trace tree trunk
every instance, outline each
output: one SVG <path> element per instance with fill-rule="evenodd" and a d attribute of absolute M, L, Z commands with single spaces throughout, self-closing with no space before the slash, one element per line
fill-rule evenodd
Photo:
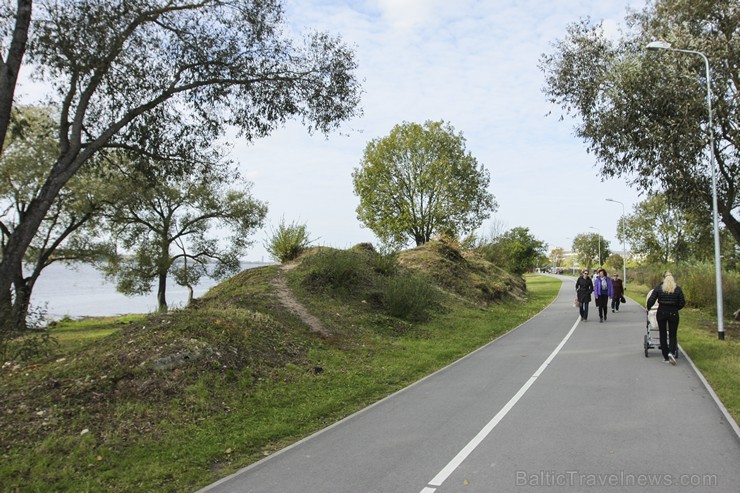
<path fill-rule="evenodd" d="M 160 272 L 158 277 L 159 277 L 157 297 L 158 305 L 157 311 L 161 313 L 166 313 L 168 310 L 166 299 L 166 290 L 167 276 L 167 272 Z"/>
<path fill-rule="evenodd" d="M 12 288 L 2 291 L 5 296 L 0 297 L 0 314 L 2 314 L 2 321 L 1 326 L 9 333 L 22 331 L 27 328 L 26 319 L 28 312 L 33 281 L 29 279 L 24 278 L 22 270 L 22 264 L 19 264 L 10 279 Z"/>
<path fill-rule="evenodd" d="M 0 60 L 0 155 L 2 150 L 9 125 L 17 79 L 24 55 L 27 43 L 32 11 L 32 0 L 18 0 L 16 9 L 15 22 L 12 38 L 5 60 Z"/>
<path fill-rule="evenodd" d="M 2 153 L 5 137 L 9 126 L 18 74 L 23 60 L 27 43 L 32 11 L 32 0 L 18 0 L 16 9 L 15 24 L 12 37 L 5 60 L 0 60 L 0 154 Z M 10 263 L 6 263 L 9 245 L 7 245 L 0 263 L 0 330 L 13 328 L 13 313 L 11 287 L 13 283 L 13 273 L 20 264 L 20 260 Z M 17 258 L 16 254 L 10 258 Z"/>
<path fill-rule="evenodd" d="M 737 245 L 740 245 L 740 222 L 733 217 L 731 213 L 726 213 L 726 211 L 722 210 L 720 219 L 726 226 L 734 238 Z"/>
<path fill-rule="evenodd" d="M 186 286 L 188 290 L 188 295 L 187 306 L 190 306 L 192 303 L 194 296 L 194 291 L 192 285 L 188 283 Z"/>
<path fill-rule="evenodd" d="M 5 304 L 5 295 L 10 301 L 12 288 L 19 272 L 22 272 L 22 264 L 25 254 L 35 235 L 40 225 L 60 191 L 77 171 L 88 156 L 83 156 L 76 154 L 80 147 L 75 147 L 57 161 L 52 168 L 46 180 L 35 198 L 29 204 L 25 213 L 9 237 L 0 262 L 0 327 L 12 322 L 12 307 L 10 303 Z M 91 152 L 90 148 L 85 152 Z"/>
<path fill-rule="evenodd" d="M 14 297 L 12 310 L 13 324 L 16 330 L 22 331 L 28 328 L 27 322 L 27 318 L 30 305 L 30 300 L 32 287 L 26 278 L 20 278 L 14 283 L 15 297 Z"/>

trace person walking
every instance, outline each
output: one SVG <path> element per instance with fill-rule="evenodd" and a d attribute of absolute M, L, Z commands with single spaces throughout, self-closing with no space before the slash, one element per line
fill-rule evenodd
<path fill-rule="evenodd" d="M 591 300 L 591 294 L 594 290 L 592 281 L 589 275 L 589 270 L 582 270 L 582 276 L 577 279 L 575 287 L 576 287 L 576 292 L 579 305 L 579 311 L 582 321 L 586 321 L 588 317 L 588 311 Z"/>
<path fill-rule="evenodd" d="M 676 364 L 677 344 L 677 332 L 680 318 L 678 313 L 685 305 L 685 298 L 680 286 L 677 285 L 671 272 L 666 272 L 662 282 L 655 287 L 647 301 L 646 305 L 648 312 L 657 301 L 659 303 L 656 317 L 659 330 L 660 345 L 665 363 Z"/>
<path fill-rule="evenodd" d="M 611 308 L 613 313 L 619 311 L 619 307 L 621 302 L 621 299 L 624 295 L 623 281 L 619 278 L 619 274 L 615 273 L 612 279 L 613 291 L 613 295 L 611 303 Z"/>
<path fill-rule="evenodd" d="M 613 291 L 613 286 L 611 278 L 608 277 L 605 269 L 601 268 L 598 271 L 598 276 L 594 283 L 594 293 L 596 305 L 598 307 L 600 323 L 606 321 L 608 309 L 608 300 L 614 296 Z"/>

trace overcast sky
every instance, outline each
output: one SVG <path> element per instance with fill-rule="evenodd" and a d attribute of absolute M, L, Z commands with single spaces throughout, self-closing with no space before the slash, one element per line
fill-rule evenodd
<path fill-rule="evenodd" d="M 561 110 L 546 102 L 538 61 L 543 53 L 552 51 L 552 42 L 564 36 L 566 26 L 584 16 L 604 22 L 608 32 L 616 36 L 629 7 L 642 9 L 643 1 L 613 0 L 484 0 L 285 0 L 285 15 L 290 31 L 320 30 L 339 35 L 355 49 L 364 90 L 362 101 L 364 116 L 345 123 L 337 134 L 309 136 L 299 124 L 290 124 L 269 137 L 250 144 L 234 140 L 232 158 L 239 162 L 243 173 L 253 184 L 253 196 L 268 203 L 268 226 L 254 234 L 254 245 L 246 254 L 247 261 L 270 261 L 263 245 L 272 229 L 282 220 L 306 224 L 316 244 L 346 249 L 359 242 L 379 243 L 373 233 L 359 224 L 355 210 L 360 200 L 353 194 L 351 175 L 360 162 L 365 145 L 374 138 L 386 136 L 397 123 L 445 120 L 465 136 L 468 151 L 491 173 L 490 190 L 500 207 L 479 231 L 486 235 L 494 223 L 505 230 L 523 226 L 549 247 L 569 247 L 577 234 L 600 232 L 614 251 L 622 250 L 616 238 L 616 224 L 622 212 L 621 205 L 604 200 L 609 197 L 624 203 L 627 215 L 641 197 L 622 180 L 600 181 L 593 157 L 587 154 L 585 144 L 573 136 L 573 122 L 560 121 Z"/>
<path fill-rule="evenodd" d="M 608 31 L 617 34 L 629 6 L 642 10 L 643 4 L 624 0 L 488 1 L 456 0 L 381 0 L 351 1 L 287 0 L 285 14 L 293 30 L 318 29 L 340 34 L 347 43 L 355 46 L 365 92 L 362 101 L 364 116 L 344 125 L 341 134 L 310 136 L 297 123 L 249 146 L 237 143 L 233 154 L 254 186 L 254 196 L 269 203 L 268 219 L 273 227 L 281 221 L 305 223 L 317 244 L 341 248 L 368 241 L 378 244 L 375 235 L 358 223 L 355 210 L 359 202 L 353 191 L 351 173 L 358 166 L 367 142 L 388 135 L 394 124 L 445 119 L 465 136 L 468 151 L 491 172 L 490 190 L 500 206 L 491 219 L 483 224 L 481 233 L 489 233 L 493 221 L 505 229 L 523 226 L 550 248 L 569 248 L 576 234 L 601 232 L 614 251 L 622 249 L 616 238 L 616 225 L 622 211 L 620 204 L 604 201 L 609 197 L 624 203 L 627 215 L 641 197 L 622 180 L 601 181 L 584 143 L 573 136 L 573 123 L 559 120 L 560 110 L 547 102 L 542 90 L 544 76 L 537 66 L 542 53 L 552 51 L 552 42 L 564 36 L 566 26 L 582 17 L 603 20 Z M 270 231 L 269 227 L 255 235 L 255 245 L 246 256 L 251 260 L 268 259 L 262 244 Z"/>

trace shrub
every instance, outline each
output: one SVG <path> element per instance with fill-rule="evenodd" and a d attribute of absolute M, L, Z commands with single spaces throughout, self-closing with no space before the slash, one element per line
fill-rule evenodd
<path fill-rule="evenodd" d="M 633 282 L 637 284 L 644 285 L 651 289 L 661 282 L 665 271 L 669 269 L 664 265 L 644 265 L 629 270 L 628 273 L 629 280 L 627 282 L 628 285 Z"/>
<path fill-rule="evenodd" d="M 630 275 L 634 282 L 653 288 L 662 281 L 663 274 L 667 271 L 671 271 L 684 292 L 688 305 L 716 311 L 716 292 L 715 271 L 714 264 L 705 263 L 699 264 L 661 265 L 642 266 L 631 270 Z M 740 307 L 740 273 L 733 271 L 723 271 L 722 276 L 723 299 L 726 312 L 732 312 Z"/>
<path fill-rule="evenodd" d="M 379 253 L 371 243 L 360 243 L 352 246 L 351 251 L 364 255 L 373 271 L 384 276 L 390 276 L 396 274 L 398 267 L 398 253 L 394 251 L 381 250 Z"/>
<path fill-rule="evenodd" d="M 679 270 L 680 276 L 677 280 L 681 286 L 688 302 L 695 306 L 705 307 L 716 312 L 716 275 L 714 265 L 708 264 L 682 266 Z M 723 300 L 726 312 L 732 312 L 740 307 L 740 273 L 732 271 L 723 271 L 722 276 Z"/>
<path fill-rule="evenodd" d="M 292 223 L 286 226 L 284 217 L 277 228 L 272 230 L 272 234 L 268 240 L 264 245 L 269 254 L 275 259 L 282 263 L 296 259 L 302 253 L 310 246 L 311 242 L 307 228 L 305 224 Z"/>
<path fill-rule="evenodd" d="M 56 350 L 59 344 L 56 338 L 52 336 L 48 329 L 35 329 L 13 334 L 3 333 L 0 337 L 0 361 L 4 362 L 9 361 L 28 361 L 36 358 L 49 356 Z"/>
<path fill-rule="evenodd" d="M 397 253 L 379 254 L 381 253 L 374 255 L 371 261 L 371 267 L 375 272 L 384 276 L 394 276 L 398 271 L 399 264 L 398 263 L 398 257 Z"/>
<path fill-rule="evenodd" d="M 382 293 L 382 302 L 384 307 L 390 315 L 410 321 L 424 321 L 429 319 L 430 311 L 439 304 L 439 293 L 428 281 L 419 276 L 407 274 L 389 279 Z"/>
<path fill-rule="evenodd" d="M 304 257 L 302 267 L 308 271 L 304 282 L 315 287 L 321 286 L 336 289 L 349 289 L 365 283 L 369 280 L 371 273 L 364 255 L 359 252 L 324 249 L 313 255 Z"/>

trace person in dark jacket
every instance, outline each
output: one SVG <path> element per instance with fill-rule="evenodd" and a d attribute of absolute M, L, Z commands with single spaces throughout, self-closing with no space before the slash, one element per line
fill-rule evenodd
<path fill-rule="evenodd" d="M 611 305 L 612 312 L 618 312 L 622 297 L 624 296 L 623 281 L 619 278 L 619 274 L 615 273 L 612 278 L 613 292 L 613 296 L 612 300 Z"/>
<path fill-rule="evenodd" d="M 680 286 L 677 285 L 673 276 L 670 272 L 666 272 L 663 281 L 659 285 L 655 287 L 646 304 L 648 310 L 650 310 L 657 300 L 659 304 L 656 316 L 659 329 L 660 345 L 665 362 L 674 365 L 677 363 L 675 357 L 677 350 L 677 331 L 679 324 L 679 312 L 685 305 L 685 298 Z"/>
<path fill-rule="evenodd" d="M 599 313 L 600 322 L 606 321 L 608 309 L 608 300 L 614 297 L 612 280 L 607 275 L 606 270 L 602 268 L 598 270 L 598 276 L 594 282 L 594 292 L 595 300 Z"/>
<path fill-rule="evenodd" d="M 582 270 L 582 276 L 578 278 L 575 284 L 579 306 L 579 311 L 582 321 L 586 321 L 588 317 L 588 310 L 591 299 L 591 294 L 593 291 L 593 283 L 589 275 L 589 270 Z"/>

